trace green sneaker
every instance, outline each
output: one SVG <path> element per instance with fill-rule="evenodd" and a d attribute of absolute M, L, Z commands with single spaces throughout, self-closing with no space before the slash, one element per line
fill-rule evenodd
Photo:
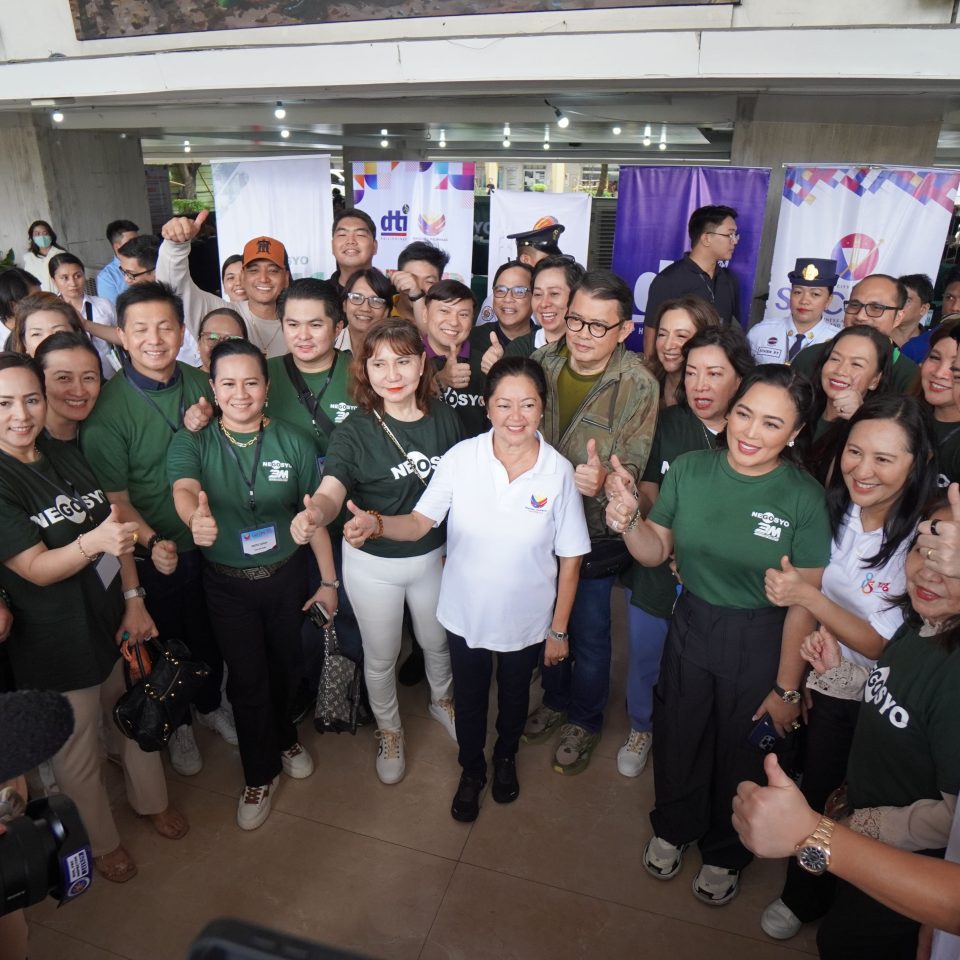
<path fill-rule="evenodd" d="M 565 723 L 561 728 L 560 733 L 561 739 L 554 758 L 553 768 L 555 772 L 566 775 L 577 775 L 587 768 L 593 751 L 596 747 L 600 740 L 600 733 L 591 734 L 579 725 Z"/>
<path fill-rule="evenodd" d="M 552 737 L 560 725 L 566 721 L 566 713 L 562 711 L 556 711 L 545 705 L 540 705 L 528 718 L 524 732 L 521 739 L 525 744 L 536 744 L 544 742 Z"/>

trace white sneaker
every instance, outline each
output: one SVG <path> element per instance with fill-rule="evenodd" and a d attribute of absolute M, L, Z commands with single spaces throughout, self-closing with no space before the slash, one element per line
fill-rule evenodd
<path fill-rule="evenodd" d="M 283 772 L 288 776 L 294 779 L 306 779 L 314 772 L 314 763 L 311 756 L 300 743 L 295 743 L 287 750 L 281 752 L 281 760 Z"/>
<path fill-rule="evenodd" d="M 692 885 L 693 893 L 699 900 L 712 906 L 719 906 L 727 904 L 737 895 L 739 888 L 740 871 L 711 865 L 703 864 L 694 878 Z"/>
<path fill-rule="evenodd" d="M 448 697 L 440 700 L 431 702 L 429 708 L 430 715 L 441 724 L 453 740 L 457 740 L 456 734 L 454 700 Z"/>
<path fill-rule="evenodd" d="M 185 724 L 177 728 L 171 736 L 168 743 L 171 765 L 176 772 L 183 776 L 191 776 L 200 772 L 203 766 L 203 761 L 196 743 L 191 726 Z"/>
<path fill-rule="evenodd" d="M 654 835 L 648 842 L 643 854 L 642 861 L 645 868 L 655 879 L 668 880 L 672 878 L 679 872 L 687 844 L 676 846 Z"/>
<path fill-rule="evenodd" d="M 617 755 L 617 765 L 619 773 L 626 777 L 633 778 L 639 776 L 645 767 L 652 742 L 652 734 L 632 729 Z"/>
<path fill-rule="evenodd" d="M 237 733 L 231 713 L 224 704 L 209 713 L 196 712 L 196 719 L 205 726 L 213 730 L 228 744 L 236 746 L 238 742 Z"/>
<path fill-rule="evenodd" d="M 767 906 L 761 917 L 760 926 L 767 935 L 775 939 L 782 940 L 790 939 L 798 933 L 802 926 L 802 922 L 785 903 L 782 899 L 777 899 Z"/>
<path fill-rule="evenodd" d="M 271 792 L 277 785 L 279 777 L 275 777 L 270 784 L 257 787 L 245 787 L 241 793 L 237 813 L 237 823 L 241 829 L 250 831 L 256 829 L 264 823 L 271 811 Z"/>
<path fill-rule="evenodd" d="M 403 734 L 402 730 L 377 730 L 376 734 L 379 741 L 376 763 L 376 770 L 379 780 L 385 784 L 395 784 L 403 778 L 405 771 L 405 764 Z"/>

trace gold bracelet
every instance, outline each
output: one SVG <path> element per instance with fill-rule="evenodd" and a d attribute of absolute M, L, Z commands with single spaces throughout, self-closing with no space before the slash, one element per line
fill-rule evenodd
<path fill-rule="evenodd" d="M 82 534 L 77 536 L 77 537 L 75 542 L 81 554 L 85 560 L 89 563 L 95 562 L 95 558 L 87 554 L 83 547 L 82 542 Z"/>
<path fill-rule="evenodd" d="M 383 524 L 383 518 L 381 513 L 371 509 L 366 511 L 370 515 L 374 516 L 377 521 L 378 526 L 376 532 L 370 535 L 369 540 L 377 539 L 383 536 L 384 525 Z"/>

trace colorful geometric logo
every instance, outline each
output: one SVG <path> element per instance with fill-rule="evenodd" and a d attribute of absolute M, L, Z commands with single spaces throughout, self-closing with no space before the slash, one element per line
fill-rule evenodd
<path fill-rule="evenodd" d="M 842 237 L 831 253 L 838 266 L 839 275 L 842 280 L 857 282 L 874 272 L 877 266 L 880 254 L 879 243 L 864 233 L 853 233 Z"/>
<path fill-rule="evenodd" d="M 549 215 L 542 217 L 536 221 L 531 229 L 534 230 L 538 230 L 555 225 L 559 222 L 556 217 Z"/>
<path fill-rule="evenodd" d="M 443 231 L 446 225 L 446 220 L 445 215 L 442 211 L 438 213 L 430 213 L 418 215 L 418 224 L 420 231 L 423 236 L 432 237 L 440 235 Z"/>
<path fill-rule="evenodd" d="M 535 495 L 531 495 L 530 502 L 532 507 L 538 510 L 542 509 L 548 502 L 548 498 L 546 497 L 539 498 Z"/>

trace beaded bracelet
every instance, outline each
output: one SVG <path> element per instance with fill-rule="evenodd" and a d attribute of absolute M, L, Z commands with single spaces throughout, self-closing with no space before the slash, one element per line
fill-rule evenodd
<path fill-rule="evenodd" d="M 636 511 L 628 522 L 624 529 L 625 532 L 630 531 L 635 529 L 643 518 L 641 514 L 641 508 L 638 506 Z"/>
<path fill-rule="evenodd" d="M 96 558 L 91 556 L 87 554 L 83 547 L 82 542 L 82 534 L 79 534 L 76 539 L 75 542 L 81 554 L 85 560 L 89 563 L 95 562 Z"/>
<path fill-rule="evenodd" d="M 370 515 L 374 516 L 378 524 L 376 532 L 370 535 L 368 539 L 372 540 L 382 537 L 384 528 L 382 513 L 371 509 L 366 511 Z"/>

